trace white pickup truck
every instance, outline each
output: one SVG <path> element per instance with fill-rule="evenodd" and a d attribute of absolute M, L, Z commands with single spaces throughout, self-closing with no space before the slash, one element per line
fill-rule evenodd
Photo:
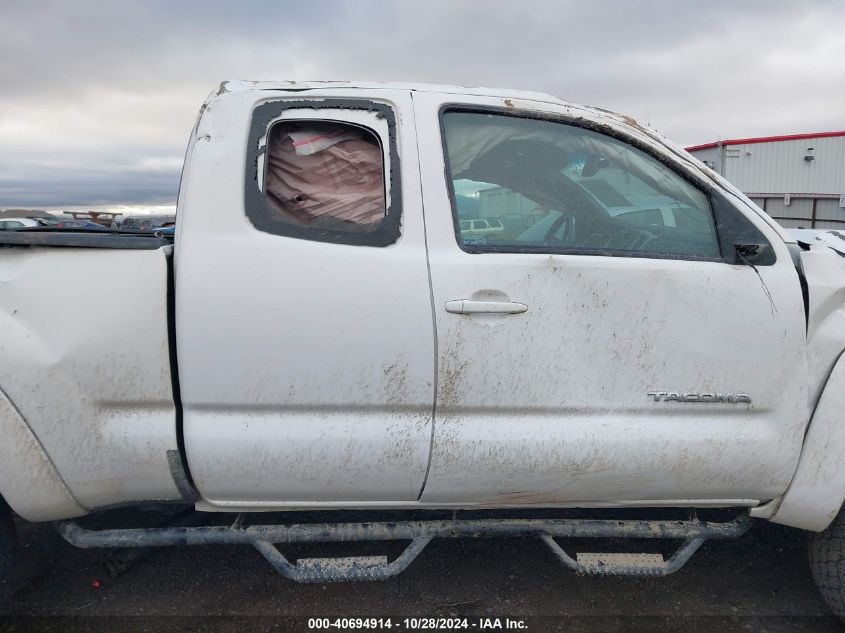
<path fill-rule="evenodd" d="M 756 518 L 814 531 L 810 550 L 815 576 L 833 610 L 845 615 L 845 519 L 840 513 L 845 497 L 845 257 L 826 246 L 798 242 L 731 185 L 676 146 L 627 117 L 534 93 L 420 85 L 227 81 L 205 101 L 189 141 L 172 235 L 102 230 L 18 229 L 0 233 L 0 493 L 11 511 L 28 521 L 57 521 L 61 535 L 82 548 L 234 543 L 254 545 L 280 572 L 297 581 L 384 579 L 404 569 L 432 538 L 530 535 L 542 539 L 564 566 L 581 573 L 666 575 L 680 568 L 706 539 L 740 536 Z M 202 512 L 238 513 L 233 525 L 94 529 L 78 517 L 129 505 L 163 501 L 187 504 Z M 286 559 L 284 544 L 359 540 L 409 542 L 400 556 Z M 595 537 L 643 540 L 645 550 L 680 540 L 674 555 L 652 551 L 572 552 L 571 543 L 598 542 Z M 8 516 L 0 536 L 0 577 L 10 574 L 14 536 Z M 505 230 L 480 234 L 460 228 L 473 219 L 493 219 Z M 302 510 L 318 510 L 332 522 L 298 520 Z M 255 513 L 285 512 L 283 522 Z"/>

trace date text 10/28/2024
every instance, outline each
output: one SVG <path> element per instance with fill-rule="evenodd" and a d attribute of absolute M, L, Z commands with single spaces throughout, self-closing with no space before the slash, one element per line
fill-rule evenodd
<path fill-rule="evenodd" d="M 308 618 L 308 630 L 338 630 L 383 629 L 435 630 L 526 630 L 527 626 L 524 620 L 518 619 L 490 617 L 474 618 L 462 618 L 458 617 L 448 618 L 439 617 L 381 618 Z"/>

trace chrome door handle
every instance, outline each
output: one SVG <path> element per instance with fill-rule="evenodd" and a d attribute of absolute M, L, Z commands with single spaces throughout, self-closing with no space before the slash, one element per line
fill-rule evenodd
<path fill-rule="evenodd" d="M 526 312 L 529 307 L 525 304 L 514 302 L 483 301 L 463 300 L 452 300 L 446 302 L 445 307 L 447 312 L 455 314 L 516 314 Z"/>

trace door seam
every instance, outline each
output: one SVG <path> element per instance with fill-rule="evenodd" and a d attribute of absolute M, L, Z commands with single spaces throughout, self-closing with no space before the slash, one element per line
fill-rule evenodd
<path fill-rule="evenodd" d="M 427 231 L 423 181 L 419 143 L 416 123 L 417 117 L 414 100 L 414 91 L 410 90 L 410 96 L 415 144 L 418 161 L 419 184 L 422 213 L 425 255 L 429 289 L 434 348 L 433 353 L 434 357 L 433 398 L 431 412 L 431 430 L 428 459 L 422 484 L 416 500 L 420 501 L 426 487 L 432 464 L 436 422 L 436 408 L 439 380 L 439 349 L 435 307 Z"/>

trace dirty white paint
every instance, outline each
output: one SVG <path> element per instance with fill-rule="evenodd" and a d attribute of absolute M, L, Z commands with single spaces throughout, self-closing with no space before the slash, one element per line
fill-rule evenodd
<path fill-rule="evenodd" d="M 683 151 L 627 117 L 528 92 L 416 85 L 226 82 L 206 100 L 192 135 L 183 174 L 176 238 L 177 336 L 188 462 L 205 510 L 355 507 L 678 506 L 753 505 L 775 499 L 764 511 L 784 523 L 816 528 L 841 505 L 845 490 L 835 458 L 843 451 L 834 410 L 842 411 L 845 369 L 836 369 L 822 397 L 798 466 L 807 419 L 844 344 L 842 261 L 810 251 L 802 256 L 812 292 L 808 344 L 800 288 L 785 242 L 795 241 L 735 189 Z M 0 447 L 0 486 L 20 487 L 23 476 L 40 500 L 0 489 L 27 519 L 60 518 L 118 502 L 180 498 L 168 468 L 167 453 L 177 448 L 167 349 L 164 252 L 0 248 L 0 430 L 6 438 Z M 719 263 L 539 254 L 467 255 L 456 244 L 444 174 L 438 111 L 446 103 L 474 104 L 583 118 L 651 146 L 690 178 L 717 183 L 773 244 L 778 264 L 759 268 L 772 302 L 752 269 Z M 396 113 L 403 213 L 401 239 L 385 248 L 323 243 L 261 233 L 244 215 L 246 143 L 250 114 L 257 105 L 278 100 L 366 99 L 390 105 Z M 752 403 L 656 401 L 649 391 L 747 393 Z M 472 301 L 498 301 L 504 308 L 499 314 L 464 313 Z M 367 113 L 340 110 L 330 117 L 360 124 Z M 382 125 L 375 125 L 385 148 L 390 142 Z"/>
<path fill-rule="evenodd" d="M 415 501 L 423 485 L 429 456 L 434 386 L 434 343 L 415 134 L 409 93 L 387 90 L 373 94 L 325 89 L 306 94 L 253 91 L 221 95 L 209 103 L 198 127 L 196 141 L 183 182 L 177 233 L 183 235 L 176 250 L 177 334 L 186 449 L 191 472 L 200 493 L 208 502 Z M 250 112 L 256 104 L 284 100 L 308 98 L 374 98 L 394 109 L 397 121 L 403 210 L 402 235 L 396 244 L 381 248 L 317 242 L 269 234 L 257 230 L 245 215 L 243 179 Z M 370 112 L 332 109 L 324 111 L 325 118 L 367 125 L 380 135 L 385 150 L 392 142 Z M 314 118 L 319 110 L 286 110 L 287 118 Z"/>
<path fill-rule="evenodd" d="M 429 92 L 415 97 L 428 242 L 438 339 L 438 391 L 430 475 L 421 501 L 429 503 L 478 502 L 504 506 L 621 499 L 736 498 L 770 499 L 784 491 L 795 468 L 808 415 L 803 305 L 798 280 L 785 245 L 773 229 L 743 206 L 738 206 L 774 244 L 777 264 L 758 268 L 774 302 L 774 309 L 752 268 L 714 262 L 545 254 L 468 254 L 457 246 L 446 185 L 438 116 L 441 106 L 458 100 Z M 753 404 L 657 402 L 646 394 L 653 390 L 747 393 Z M 446 310 L 447 302 L 464 299 L 523 303 L 528 309 L 522 314 L 456 315 Z M 538 111 L 539 106 L 506 99 L 466 96 L 461 103 Z M 588 113 L 543 103 L 542 111 L 594 119 Z"/>
<path fill-rule="evenodd" d="M 418 86 L 340 84 L 227 84 L 210 101 L 200 122 L 180 205 L 179 281 L 179 341 L 189 462 L 207 507 L 268 508 L 280 507 L 469 506 L 673 503 L 704 505 L 771 499 L 784 491 L 794 470 L 809 414 L 801 294 L 780 229 L 733 189 L 682 151 L 625 117 L 528 93 Z M 760 268 L 775 309 L 750 268 L 709 262 L 536 255 L 469 255 L 457 249 L 447 195 L 437 110 L 444 103 L 478 104 L 581 117 L 627 134 L 671 158 L 689 177 L 713 181 L 733 193 L 736 205 L 774 243 L 778 265 Z M 244 218 L 241 178 L 248 113 L 257 103 L 283 98 L 373 98 L 393 103 L 401 123 L 400 148 L 404 207 L 403 239 L 389 250 L 327 245 L 256 233 Z M 425 443 L 435 369 L 424 360 L 430 340 L 426 281 L 418 264 L 422 251 L 421 205 L 416 193 L 416 124 L 437 333 L 437 416 L 432 454 Z M 748 392 L 754 403 L 658 403 L 646 396 L 652 390 Z M 455 315 L 444 310 L 448 301 L 492 298 L 528 305 L 525 314 Z M 393 366 L 397 354 L 406 370 L 402 400 L 392 400 L 378 370 Z M 429 465 L 428 482 L 418 503 L 411 492 Z M 391 269 L 383 284 L 361 284 L 382 274 Z M 403 96 L 413 92 L 415 113 Z M 385 414 L 384 403 L 399 408 Z"/>
<path fill-rule="evenodd" d="M 833 371 L 813 417 L 804 445 L 795 477 L 772 518 L 774 522 L 816 531 L 820 531 L 827 527 L 840 511 L 845 500 L 845 471 L 842 467 L 842 456 L 845 452 L 845 429 L 842 424 L 845 407 L 845 360 L 840 360 Z"/>
<path fill-rule="evenodd" d="M 0 391 L 0 475 L 0 491 L 9 505 L 22 517 L 31 521 L 42 521 L 67 518 L 84 515 L 86 511 L 73 497 L 48 456 L 28 425 L 3 392 Z"/>
<path fill-rule="evenodd" d="M 802 252 L 800 256 L 802 267 L 808 284 L 809 304 L 809 315 L 807 331 L 807 354 L 809 373 L 809 407 L 815 407 L 823 391 L 832 385 L 825 386 L 825 382 L 839 356 L 845 348 L 845 258 L 824 246 L 813 246 L 810 251 Z"/>
<path fill-rule="evenodd" d="M 167 451 L 177 449 L 167 344 L 166 263 L 164 251 L 79 249 L 30 247 L 0 249 L 0 384 L 79 506 L 87 509 L 141 500 L 180 498 L 168 466 Z M 56 484 L 49 468 L 41 469 L 43 476 L 34 473 L 36 459 L 33 455 L 26 495 L 55 499 Z M 0 489 L 17 511 L 19 492 L 5 490 L 17 479 L 0 477 Z M 23 434 L 3 433 L 3 447 L 16 446 L 25 454 Z M 72 514 L 58 504 L 50 519 Z M 23 505 L 20 514 L 36 516 Z M 14 421 L 0 413 L 7 427 Z M 36 515 L 45 519 L 50 513 Z"/>
<path fill-rule="evenodd" d="M 811 404 L 815 408 L 795 476 L 779 505 L 775 504 L 773 521 L 784 524 L 817 531 L 824 529 L 838 514 L 845 499 L 845 471 L 842 467 L 842 456 L 845 452 L 845 357 L 840 355 L 845 346 L 845 259 L 824 246 L 815 246 L 809 251 L 801 254 L 801 260 L 808 282 L 810 302 L 807 357 L 810 372 Z"/>
<path fill-rule="evenodd" d="M 802 229 L 788 229 L 789 234 L 796 239 L 813 246 L 827 246 L 845 256 L 845 231 L 838 230 Z"/>

